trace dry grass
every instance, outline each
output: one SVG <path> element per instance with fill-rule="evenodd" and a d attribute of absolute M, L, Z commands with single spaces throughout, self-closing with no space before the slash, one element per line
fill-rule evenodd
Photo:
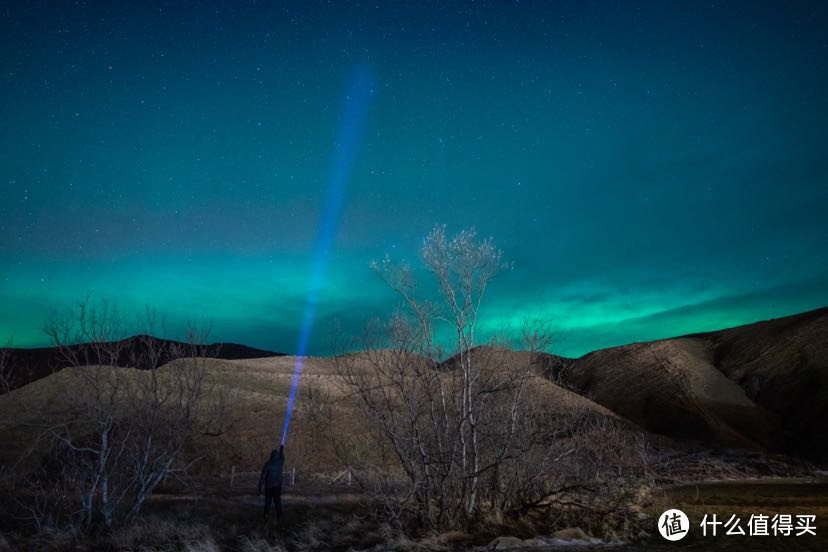
<path fill-rule="evenodd" d="M 206 397 L 207 403 L 218 401 L 220 397 L 231 397 L 229 417 L 233 420 L 232 429 L 219 436 L 199 436 L 188 448 L 188 455 L 202 458 L 195 466 L 196 474 L 228 476 L 232 470 L 241 474 L 257 472 L 268 453 L 275 446 L 281 430 L 295 364 L 297 357 L 280 357 L 240 360 L 201 359 L 205 364 L 205 385 L 209 392 Z M 298 472 L 336 474 L 346 468 L 331 444 L 330 434 L 347 437 L 351 455 L 369 461 L 375 453 L 359 411 L 356 399 L 347 395 L 347 390 L 339 381 L 333 359 L 308 356 L 304 361 L 302 377 L 291 423 L 287 449 L 287 469 L 297 466 Z M 20 445 L 31 443 L 28 423 L 57 420 L 70 415 L 66 410 L 65 397 L 83 389 L 75 369 L 69 368 L 35 382 L 0 397 L 0 460 L 7 464 L 19 451 Z M 575 409 L 593 411 L 602 415 L 613 416 L 610 410 L 538 376 L 533 376 L 530 385 L 531 393 L 553 411 L 563 413 Z M 158 374 L 162 383 L 177 366 L 177 361 L 158 368 Z M 359 370 L 363 354 L 351 354 L 348 361 Z M 146 371 L 118 368 L 128 372 L 130 378 L 147 377 Z M 364 369 L 370 369 L 369 362 L 364 362 Z"/>
<path fill-rule="evenodd" d="M 449 549 L 476 538 L 465 533 L 418 536 L 423 538 L 416 543 L 391 526 L 363 516 L 360 503 L 340 501 L 329 504 L 320 501 L 315 487 L 307 496 L 292 496 L 284 526 L 262 526 L 260 519 L 260 504 L 252 497 L 261 464 L 279 437 L 296 360 L 288 356 L 230 361 L 204 358 L 207 405 L 231 396 L 232 430 L 219 436 L 200 435 L 187 449 L 188 457 L 202 456 L 196 467 L 199 476 L 228 476 L 233 466 L 239 475 L 233 489 L 221 478 L 214 488 L 204 485 L 202 502 L 179 496 L 162 496 L 136 524 L 98 539 L 103 550 L 212 552 L 227 549 L 248 552 L 345 549 L 376 550 Z M 370 463 L 376 444 L 361 418 L 358 402 L 339 381 L 334 359 L 306 357 L 287 446 L 287 470 L 296 465 L 301 478 L 311 474 L 336 474 L 345 468 L 332 445 L 331 433 L 351 447 L 350 454 Z M 65 397 L 82 389 L 76 369 L 66 369 L 0 397 L 0 465 L 17 455 L 21 446 L 31 444 L 28 424 L 67 416 Z M 690 344 L 681 342 L 682 351 L 656 351 L 673 362 L 669 368 L 689 375 L 700 406 L 715 402 L 746 406 L 744 394 L 738 387 L 720 385 L 720 374 L 697 370 L 696 363 L 706 358 Z M 611 410 L 535 374 L 529 380 L 527 400 L 535 401 L 554 415 L 588 411 L 603 419 L 619 420 Z M 626 402 L 643 401 L 644 389 L 631 383 L 648 373 L 631 370 L 619 374 L 609 365 L 604 376 L 591 390 L 598 395 L 623 388 Z M 614 530 L 633 531 L 624 519 L 612 520 L 605 516 L 590 521 L 574 510 L 570 517 L 562 515 L 558 526 L 578 525 L 594 535 L 610 535 Z M 22 549 L 76 550 L 74 536 L 68 533 L 54 532 L 29 538 Z M 538 521 L 528 515 L 506 527 L 503 520 L 493 520 L 491 531 L 516 531 L 530 535 L 548 519 Z M 491 364 L 527 362 L 522 353 L 495 349 Z M 347 355 L 357 370 L 371 370 L 370 359 L 364 354 Z M 163 383 L 174 370 L 185 359 L 158 368 L 158 376 Z M 171 514 L 158 506 L 166 500 L 187 506 Z M 118 367 L 132 378 L 148 377 L 146 372 Z M 605 444 L 606 435 L 597 430 L 588 440 Z M 633 442 L 626 433 L 618 431 L 619 446 Z M 647 495 L 640 498 L 658 504 L 661 495 Z"/>
<path fill-rule="evenodd" d="M 204 437 L 200 443 L 194 443 L 193 449 L 212 451 L 199 468 L 203 473 L 228 474 L 234 465 L 237 471 L 257 470 L 275 443 L 281 429 L 294 367 L 294 356 L 240 361 L 205 359 L 205 385 L 209 392 L 206 397 L 205 408 L 223 396 L 232 398 L 230 415 L 235 421 L 232 430 L 218 438 Z M 8 466 L 19 453 L 21 447 L 31 444 L 32 424 L 42 425 L 72 417 L 67 409 L 68 399 L 85 390 L 76 368 L 67 368 L 0 397 L 0 462 Z M 290 465 L 331 470 L 334 461 L 332 450 L 320 450 L 320 435 L 312 429 L 305 415 L 308 411 L 306 397 L 308 389 L 313 386 L 335 400 L 341 399 L 340 388 L 334 382 L 332 363 L 326 359 L 308 358 L 305 362 L 301 385 L 294 411 L 288 448 Z M 344 427 L 355 427 L 353 409 L 346 402 L 336 405 L 337 414 L 334 418 Z M 175 361 L 157 369 L 162 384 L 177 366 Z M 129 378 L 146 378 L 148 372 L 126 368 L 116 368 L 127 373 Z"/>
<path fill-rule="evenodd" d="M 120 529 L 112 534 L 108 539 L 109 543 L 117 550 L 151 550 L 159 552 L 169 550 L 185 550 L 189 552 L 210 552 L 220 550 L 210 529 L 207 525 L 199 523 L 182 523 L 177 520 L 165 519 L 154 516 L 147 516 L 138 520 L 135 524 Z"/>
<path fill-rule="evenodd" d="M 285 548 L 279 544 L 271 544 L 261 538 L 251 538 L 244 536 L 239 539 L 239 552 L 285 552 Z"/>

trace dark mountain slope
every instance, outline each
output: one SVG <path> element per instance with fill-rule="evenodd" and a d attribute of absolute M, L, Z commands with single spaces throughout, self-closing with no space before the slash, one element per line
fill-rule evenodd
<path fill-rule="evenodd" d="M 828 307 L 814 311 L 696 336 L 708 343 L 714 353 L 714 364 L 726 376 L 740 385 L 755 403 L 779 415 L 791 441 L 802 445 L 801 452 L 828 451 L 828 338 Z"/>
<path fill-rule="evenodd" d="M 719 331 L 645 343 L 639 343 L 592 352 L 574 361 L 563 373 L 566 384 L 619 414 L 650 430 L 667 435 L 823 457 L 828 456 L 828 354 L 828 307 L 814 311 Z"/>

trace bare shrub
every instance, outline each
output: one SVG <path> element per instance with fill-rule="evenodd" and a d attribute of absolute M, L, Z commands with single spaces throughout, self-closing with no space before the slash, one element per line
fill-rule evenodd
<path fill-rule="evenodd" d="M 221 434 L 223 401 L 205 400 L 210 391 L 205 381 L 204 331 L 191 330 L 186 344 L 159 340 L 144 334 L 126 341 L 124 320 L 108 303 L 94 303 L 87 299 L 69 316 L 52 320 L 46 330 L 69 368 L 61 372 L 62 385 L 57 394 L 60 412 L 33 412 L 30 429 L 46 447 L 46 456 L 37 455 L 41 450 L 30 448 L 18 463 L 18 474 L 12 486 L 18 504 L 17 515 L 42 530 L 47 526 L 66 524 L 79 532 L 85 532 L 97 525 L 109 528 L 134 521 L 150 494 L 168 478 L 183 480 L 197 457 L 184 458 L 182 452 L 195 435 Z M 153 329 L 154 314 L 147 312 L 147 328 Z M 162 359 L 178 359 L 159 370 Z M 129 365 L 147 368 L 143 370 L 122 367 L 126 358 Z"/>
<path fill-rule="evenodd" d="M 479 522 L 498 524 L 540 514 L 553 523 L 575 510 L 591 512 L 596 520 L 621 508 L 631 475 L 638 469 L 638 459 L 622 424 L 609 414 L 549 404 L 549 385 L 541 356 L 550 343 L 550 334 L 543 323 L 525 327 L 521 352 L 503 349 L 494 341 L 483 347 L 477 346 L 475 335 L 481 301 L 491 280 L 505 266 L 501 253 L 490 240 L 478 240 L 474 231 L 464 231 L 450 239 L 440 225 L 425 238 L 421 255 L 427 269 L 436 279 L 440 302 L 425 300 L 410 266 L 393 264 L 388 258 L 371 266 L 401 299 L 402 307 L 388 322 L 372 322 L 359 344 L 360 353 L 335 357 L 335 365 L 347 395 L 357 398 L 362 417 L 369 424 L 365 431 L 331 435 L 338 451 L 385 520 L 399 527 L 411 513 L 420 525 L 435 531 L 468 527 Z M 434 337 L 436 324 L 447 323 L 455 337 L 451 357 L 447 358 Z"/>

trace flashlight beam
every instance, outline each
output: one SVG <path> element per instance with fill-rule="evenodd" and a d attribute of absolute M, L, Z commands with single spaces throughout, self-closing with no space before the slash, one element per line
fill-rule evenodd
<path fill-rule="evenodd" d="M 372 91 L 372 79 L 367 65 L 363 65 L 354 72 L 349 80 L 345 98 L 344 113 L 334 145 L 334 156 L 328 180 L 328 189 L 321 222 L 314 246 L 314 255 L 309 282 L 308 294 L 302 318 L 291 387 L 282 431 L 281 444 L 285 443 L 300 378 L 302 372 L 319 300 L 319 294 L 323 283 L 331 246 L 338 226 L 364 120 L 364 116 Z"/>

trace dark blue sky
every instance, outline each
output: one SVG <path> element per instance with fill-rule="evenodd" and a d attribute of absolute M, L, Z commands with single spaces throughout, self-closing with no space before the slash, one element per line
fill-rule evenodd
<path fill-rule="evenodd" d="M 150 304 L 174 321 L 212 317 L 213 337 L 290 352 L 295 349 L 323 209 L 351 75 L 362 68 L 371 74 L 370 98 L 320 297 L 311 352 L 326 353 L 326 325 L 336 316 L 354 333 L 368 316 L 387 312 L 395 302 L 366 266 L 385 253 L 412 260 L 422 238 L 436 222 L 455 230 L 471 225 L 495 239 L 516 267 L 493 284 L 482 323 L 486 333 L 509 333 L 528 316 L 546 316 L 558 331 L 557 352 L 574 355 L 603 346 L 723 327 L 828 305 L 828 108 L 828 4 L 821 2 L 474 2 L 402 2 L 358 3 L 233 1 L 171 4 L 151 2 L 13 2 L 0 4 L 0 334 L 22 346 L 42 344 L 44 319 L 88 293 L 117 302 L 126 312 Z"/>

